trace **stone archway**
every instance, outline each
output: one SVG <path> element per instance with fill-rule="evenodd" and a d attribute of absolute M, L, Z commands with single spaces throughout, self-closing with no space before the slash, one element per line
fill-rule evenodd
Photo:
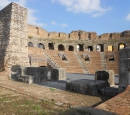
<path fill-rule="evenodd" d="M 69 46 L 68 51 L 74 51 L 74 47 L 73 46 Z"/>
<path fill-rule="evenodd" d="M 103 52 L 104 52 L 104 45 L 102 44 L 98 44 L 96 47 L 96 51 Z"/>
<path fill-rule="evenodd" d="M 110 51 L 110 52 L 114 50 L 113 47 L 113 45 L 108 45 L 108 51 Z"/>
<path fill-rule="evenodd" d="M 28 47 L 34 47 L 33 43 L 31 42 L 29 42 L 28 45 Z"/>
<path fill-rule="evenodd" d="M 54 50 L 54 46 L 53 43 L 48 43 L 49 50 Z"/>
<path fill-rule="evenodd" d="M 38 46 L 38 48 L 45 49 L 44 45 L 41 43 L 39 43 Z"/>
<path fill-rule="evenodd" d="M 77 44 L 77 51 L 84 51 L 83 45 L 79 44 Z"/>
<path fill-rule="evenodd" d="M 120 43 L 118 46 L 118 51 L 121 49 L 125 48 L 125 43 Z"/>
<path fill-rule="evenodd" d="M 65 51 L 65 49 L 64 45 L 60 44 L 59 46 L 58 44 L 58 50 L 61 51 Z"/>
<path fill-rule="evenodd" d="M 88 46 L 87 49 L 87 51 L 93 51 L 93 46 Z"/>

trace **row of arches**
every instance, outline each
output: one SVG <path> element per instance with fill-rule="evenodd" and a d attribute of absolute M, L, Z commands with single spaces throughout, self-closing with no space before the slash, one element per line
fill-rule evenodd
<path fill-rule="evenodd" d="M 104 45 L 102 44 L 98 44 L 96 47 L 96 51 L 103 52 L 104 52 Z M 76 49 L 78 51 L 84 51 L 84 49 L 83 45 L 79 44 L 77 44 Z M 61 51 L 65 51 L 65 46 L 61 44 L 58 45 L 58 50 Z M 48 43 L 48 46 L 49 50 L 55 50 L 54 47 L 53 43 Z M 107 51 L 114 51 L 114 47 L 112 45 L 108 45 L 107 47 Z M 124 43 L 120 43 L 118 46 L 118 50 L 122 49 L 126 46 L 125 45 Z M 94 51 L 94 50 L 93 46 L 89 46 L 85 49 L 87 49 L 87 51 Z M 74 51 L 74 46 L 70 45 L 68 47 L 68 51 Z M 41 43 L 39 43 L 38 45 L 38 49 L 39 48 L 45 49 L 45 46 Z M 31 42 L 29 42 L 28 45 L 28 47 L 34 47 L 33 43 Z"/>
<path fill-rule="evenodd" d="M 65 49 L 64 45 L 60 44 L 59 46 L 58 44 L 58 50 L 63 51 L 65 51 Z M 48 46 L 49 50 L 54 50 L 54 45 L 52 43 L 48 43 Z M 38 45 L 38 49 L 39 48 L 45 49 L 45 46 L 41 43 L 39 43 Z M 74 47 L 70 45 L 68 48 L 68 51 L 74 51 Z M 28 47 L 34 47 L 33 43 L 31 42 L 29 42 L 28 45 Z"/>

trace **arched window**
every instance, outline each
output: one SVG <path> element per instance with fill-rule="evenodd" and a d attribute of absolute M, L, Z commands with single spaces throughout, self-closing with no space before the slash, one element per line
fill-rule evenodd
<path fill-rule="evenodd" d="M 29 42 L 28 45 L 28 47 L 33 47 L 33 43 L 31 42 Z"/>
<path fill-rule="evenodd" d="M 124 43 L 120 43 L 118 46 L 118 50 L 125 48 L 125 44 Z"/>
<path fill-rule="evenodd" d="M 58 50 L 61 51 L 65 51 L 65 49 L 63 45 L 61 44 L 59 45 L 58 46 Z"/>
<path fill-rule="evenodd" d="M 79 44 L 77 46 L 77 51 L 84 51 L 83 45 Z"/>
<path fill-rule="evenodd" d="M 113 46 L 112 45 L 108 45 L 108 51 L 113 51 Z"/>
<path fill-rule="evenodd" d="M 38 46 L 38 48 L 45 49 L 44 45 L 41 43 L 39 43 Z"/>
<path fill-rule="evenodd" d="M 69 46 L 68 51 L 74 51 L 74 47 L 73 46 Z"/>
<path fill-rule="evenodd" d="M 102 52 L 104 51 L 104 45 L 100 44 L 98 44 L 96 48 L 97 51 Z"/>
<path fill-rule="evenodd" d="M 50 50 L 54 50 L 54 46 L 53 43 L 48 43 L 48 46 Z"/>
<path fill-rule="evenodd" d="M 88 46 L 87 49 L 89 51 L 93 51 L 93 47 L 92 46 Z"/>

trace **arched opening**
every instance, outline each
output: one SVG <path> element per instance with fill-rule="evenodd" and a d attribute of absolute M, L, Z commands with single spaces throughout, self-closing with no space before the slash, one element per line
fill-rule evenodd
<path fill-rule="evenodd" d="M 74 47 L 73 46 L 69 46 L 68 51 L 74 51 Z"/>
<path fill-rule="evenodd" d="M 125 44 L 121 43 L 118 45 L 118 50 L 125 48 Z"/>
<path fill-rule="evenodd" d="M 63 45 L 61 43 L 58 47 L 58 50 L 61 51 L 65 51 L 65 49 Z"/>
<path fill-rule="evenodd" d="M 104 45 L 100 44 L 98 44 L 96 48 L 97 51 L 102 52 L 104 51 Z"/>
<path fill-rule="evenodd" d="M 77 51 L 84 51 L 83 45 L 79 44 L 77 46 Z"/>
<path fill-rule="evenodd" d="M 113 51 L 113 46 L 112 45 L 108 45 L 108 51 L 111 51 L 109 52 Z"/>
<path fill-rule="evenodd" d="M 38 46 L 38 48 L 45 49 L 44 45 L 41 43 L 39 43 Z"/>
<path fill-rule="evenodd" d="M 93 51 L 93 47 L 92 46 L 88 46 L 87 49 L 89 51 Z"/>
<path fill-rule="evenodd" d="M 48 43 L 49 50 L 54 50 L 54 46 L 53 43 Z"/>
<path fill-rule="evenodd" d="M 33 47 L 33 43 L 31 42 L 29 42 L 28 45 L 28 47 Z"/>

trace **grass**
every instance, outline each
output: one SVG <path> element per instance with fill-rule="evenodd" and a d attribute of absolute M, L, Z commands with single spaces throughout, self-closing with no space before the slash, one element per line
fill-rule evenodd
<path fill-rule="evenodd" d="M 26 95 L 18 94 L 20 93 L 11 90 L 0 87 L 0 115 L 5 115 L 3 114 L 10 115 L 14 114 L 17 115 L 89 115 L 85 113 L 87 112 L 76 110 L 71 108 L 71 103 L 63 103 L 62 105 L 58 105 L 56 104 L 56 100 L 54 98 L 50 99 L 40 100 L 36 98 Z M 51 88 L 50 89 L 51 91 L 55 91 L 57 89 Z"/>
<path fill-rule="evenodd" d="M 55 91 L 55 89 L 54 88 L 50 88 L 51 91 Z"/>

